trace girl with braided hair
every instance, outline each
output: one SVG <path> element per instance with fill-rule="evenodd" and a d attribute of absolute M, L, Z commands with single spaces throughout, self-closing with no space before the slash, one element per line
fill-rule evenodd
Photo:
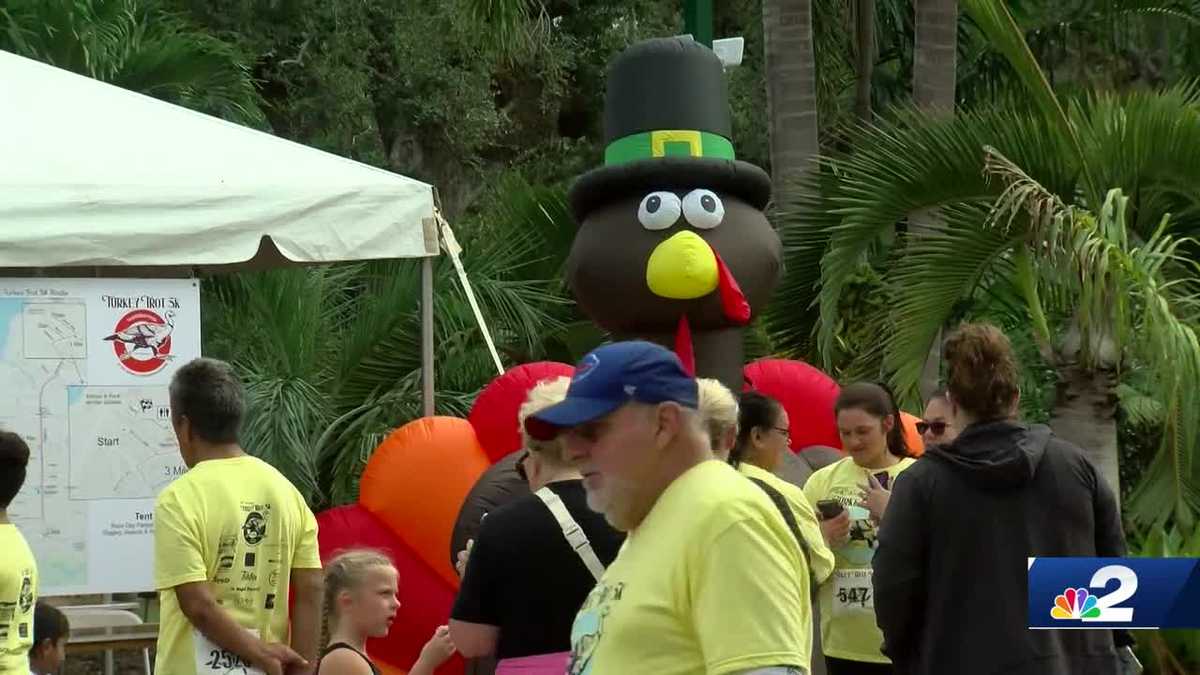
<path fill-rule="evenodd" d="M 386 637 L 400 605 L 398 598 L 398 574 L 391 561 L 384 554 L 368 549 L 356 549 L 340 553 L 326 564 L 322 620 L 322 655 L 317 664 L 316 675 L 380 675 L 380 671 L 365 652 L 368 637 Z M 412 675 L 432 675 L 437 668 L 452 656 L 455 650 L 446 626 L 440 626 L 423 648 L 417 661 L 408 672 Z"/>

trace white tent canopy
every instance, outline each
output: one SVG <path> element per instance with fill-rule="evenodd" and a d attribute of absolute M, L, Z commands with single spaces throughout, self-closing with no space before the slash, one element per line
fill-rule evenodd
<path fill-rule="evenodd" d="M 0 268 L 142 266 L 225 266 L 247 262 L 257 255 L 265 236 L 286 260 L 302 263 L 437 255 L 432 189 L 429 185 L 144 96 L 73 73 L 0 51 Z"/>

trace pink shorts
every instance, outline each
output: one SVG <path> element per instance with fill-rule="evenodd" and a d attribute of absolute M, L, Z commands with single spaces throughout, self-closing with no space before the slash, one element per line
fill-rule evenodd
<path fill-rule="evenodd" d="M 555 653 L 499 660 L 495 675 L 564 675 L 569 664 L 570 652 Z"/>

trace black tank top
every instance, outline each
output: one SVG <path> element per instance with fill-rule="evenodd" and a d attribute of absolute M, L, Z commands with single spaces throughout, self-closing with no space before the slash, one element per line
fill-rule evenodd
<path fill-rule="evenodd" d="M 342 642 L 337 642 L 327 646 L 323 652 L 317 663 L 315 673 L 319 675 L 321 662 L 323 658 L 331 652 L 338 649 L 347 649 L 352 651 L 359 655 L 362 659 L 366 661 L 370 668 L 373 675 L 382 675 L 379 670 L 364 653 L 358 650 L 349 644 Z"/>

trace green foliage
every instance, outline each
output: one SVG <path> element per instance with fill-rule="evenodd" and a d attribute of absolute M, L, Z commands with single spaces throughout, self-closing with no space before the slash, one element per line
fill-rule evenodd
<path fill-rule="evenodd" d="M 234 46 L 202 31 L 197 26 L 168 11 L 160 0 L 10 0 L 0 10 L 0 48 L 145 94 L 245 124 L 256 125 L 264 121 L 259 99 L 243 55 Z"/>
<path fill-rule="evenodd" d="M 256 55 L 255 69 L 273 130 L 279 135 L 436 184 L 448 216 L 453 222 L 476 206 L 489 183 L 513 168 L 552 185 L 599 163 L 604 74 L 609 59 L 622 47 L 640 38 L 673 33 L 676 9 L 650 0 L 604 3 L 468 2 L 364 0 L 352 3 L 331 3 L 320 0 L 171 0 L 198 22 Z M 496 15 L 504 20 L 495 25 L 480 22 Z"/>
<path fill-rule="evenodd" d="M 354 501 L 361 470 L 370 453 L 390 430 L 422 415 L 420 388 L 420 262 L 410 260 L 315 267 L 223 276 L 207 280 L 204 286 L 205 353 L 232 361 L 246 379 L 250 410 L 243 440 L 246 448 L 281 469 L 315 508 Z M 513 179 L 507 186 L 508 207 L 502 216 L 462 236 L 463 261 L 506 367 L 525 360 L 560 357 L 567 352 L 570 307 L 556 272 L 563 262 L 547 249 L 547 242 L 562 237 L 562 192 L 528 187 Z M 448 256 L 435 261 L 435 354 L 438 413 L 465 416 L 477 391 L 497 374 Z"/>

